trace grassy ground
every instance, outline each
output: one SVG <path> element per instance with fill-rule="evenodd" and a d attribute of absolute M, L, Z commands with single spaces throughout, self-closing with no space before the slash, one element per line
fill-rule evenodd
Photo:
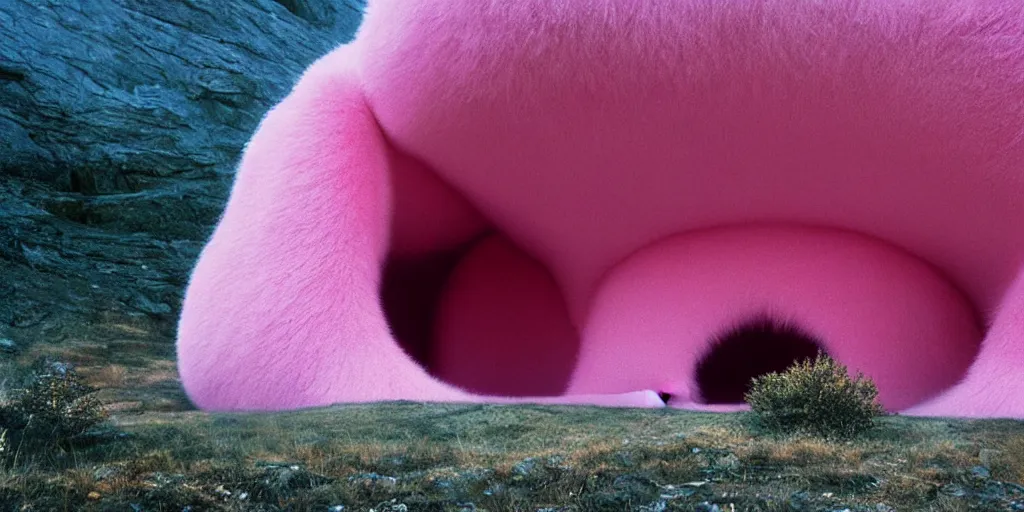
<path fill-rule="evenodd" d="M 454 511 L 459 510 L 748 510 L 909 511 L 1024 510 L 1024 421 L 960 421 L 888 417 L 868 436 L 850 443 L 829 443 L 811 438 L 755 436 L 743 414 L 702 414 L 670 410 L 631 410 L 582 407 L 498 406 L 393 403 L 347 406 L 279 414 L 206 414 L 190 411 L 176 381 L 170 352 L 139 326 L 126 325 L 104 335 L 109 343 L 77 341 L 34 347 L 23 359 L 46 353 L 77 363 L 90 382 L 106 388 L 100 394 L 112 412 L 109 430 L 92 444 L 64 453 L 20 453 L 0 466 L 0 510 L 109 510 L 113 511 L 296 510 Z"/>

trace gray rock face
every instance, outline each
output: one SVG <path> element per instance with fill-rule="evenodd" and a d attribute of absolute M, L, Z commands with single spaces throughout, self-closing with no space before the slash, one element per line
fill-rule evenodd
<path fill-rule="evenodd" d="M 0 354 L 14 354 L 18 352 L 18 347 L 16 343 L 12 340 L 5 338 L 0 338 Z"/>
<path fill-rule="evenodd" d="M 123 0 L 0 0 L 0 121 L 0 330 L 16 342 L 37 337 L 40 330 L 110 314 L 151 317 L 173 326 L 189 271 L 221 212 L 241 150 L 266 111 L 286 94 L 306 66 L 335 46 L 351 39 L 360 22 L 365 0 L 243 0 L 228 2 L 197 0 L 174 2 Z"/>

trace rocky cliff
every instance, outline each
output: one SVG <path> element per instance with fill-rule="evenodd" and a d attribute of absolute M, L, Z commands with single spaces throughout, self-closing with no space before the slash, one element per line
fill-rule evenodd
<path fill-rule="evenodd" d="M 360 21 L 365 0 L 180 0 L 0 0 L 0 336 L 19 344 L 57 336 L 103 318 L 129 317 L 150 320 L 172 332 L 189 270 L 222 209 L 241 150 L 264 113 L 289 90 L 304 68 L 331 48 L 352 38 Z"/>

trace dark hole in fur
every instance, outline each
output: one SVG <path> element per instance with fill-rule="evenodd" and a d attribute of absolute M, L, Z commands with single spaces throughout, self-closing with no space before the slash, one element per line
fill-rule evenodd
<path fill-rule="evenodd" d="M 820 344 L 810 335 L 796 327 L 766 317 L 762 317 L 745 323 L 712 341 L 713 349 L 697 364 L 696 379 L 702 402 L 706 404 L 738 404 L 744 402 L 744 396 L 754 378 L 772 372 L 783 372 L 792 365 L 807 359 L 813 360 L 822 349 Z"/>
<path fill-rule="evenodd" d="M 458 263 L 477 242 L 473 240 L 455 249 L 415 259 L 390 258 L 385 267 L 382 278 L 381 299 L 386 319 L 399 344 L 420 366 L 429 371 L 431 367 L 431 353 L 430 349 L 437 305 L 444 287 Z"/>

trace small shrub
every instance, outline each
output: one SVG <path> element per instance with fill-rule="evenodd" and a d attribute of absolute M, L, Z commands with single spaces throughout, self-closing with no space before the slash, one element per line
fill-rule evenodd
<path fill-rule="evenodd" d="M 745 397 L 752 410 L 753 419 L 757 425 L 771 432 L 782 433 L 797 431 L 829 438 L 848 438 L 853 437 L 873 427 L 875 417 L 886 414 L 877 400 L 877 389 L 873 382 L 859 373 L 854 380 L 850 378 L 845 367 L 821 352 L 814 361 L 803 361 L 789 368 L 786 372 L 766 374 L 753 380 L 750 390 Z"/>
<path fill-rule="evenodd" d="M 0 408 L 0 428 L 7 430 L 8 453 L 15 446 L 37 448 L 51 446 L 67 448 L 72 441 L 106 419 L 106 414 L 100 402 L 92 396 L 93 389 L 84 384 L 73 368 L 67 364 L 40 359 L 35 365 L 30 377 L 24 388 L 11 391 L 7 401 Z"/>

